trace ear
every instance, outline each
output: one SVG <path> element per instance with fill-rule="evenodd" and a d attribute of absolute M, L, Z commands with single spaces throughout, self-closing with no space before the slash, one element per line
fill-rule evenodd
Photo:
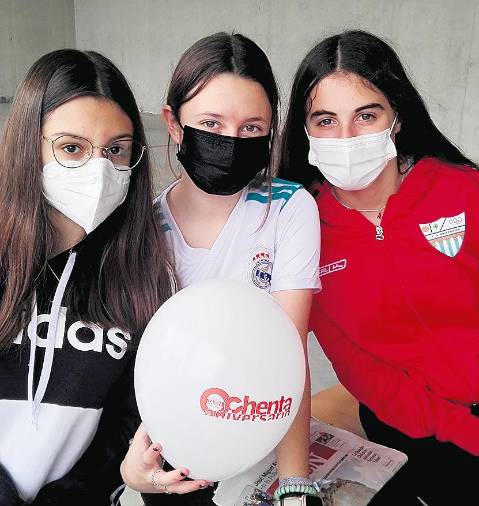
<path fill-rule="evenodd" d="M 401 121 L 401 119 L 398 115 L 396 122 L 395 127 L 394 125 L 393 132 L 391 132 L 395 135 L 400 132 L 402 124 Z"/>
<path fill-rule="evenodd" d="M 173 140 L 175 144 L 181 144 L 182 140 L 183 132 L 180 126 L 172 109 L 170 105 L 164 105 L 162 109 L 162 113 L 163 119 L 167 127 L 169 134 Z"/>

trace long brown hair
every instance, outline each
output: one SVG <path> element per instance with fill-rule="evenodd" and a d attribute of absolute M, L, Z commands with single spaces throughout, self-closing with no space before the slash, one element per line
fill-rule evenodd
<path fill-rule="evenodd" d="M 0 349 L 8 346 L 28 322 L 35 289 L 44 274 L 46 263 L 53 250 L 53 228 L 48 217 L 48 207 L 42 192 L 41 128 L 43 119 L 58 107 L 70 100 L 80 96 L 90 96 L 113 101 L 124 111 L 133 123 L 133 137 L 143 145 L 147 144 L 136 101 L 123 75 L 108 59 L 98 53 L 65 49 L 52 52 L 40 58 L 31 68 L 17 90 L 0 144 Z M 64 300 L 72 313 L 86 322 L 118 327 L 125 331 L 137 333 L 142 331 L 154 312 L 171 293 L 171 274 L 162 237 L 153 215 L 151 170 L 147 152 L 139 165 L 132 170 L 128 194 L 123 204 L 96 230 L 83 241 Z"/>
<path fill-rule="evenodd" d="M 238 33 L 228 34 L 224 32 L 219 32 L 199 40 L 183 53 L 175 69 L 168 89 L 166 102 L 171 108 L 178 122 L 180 115 L 181 106 L 193 98 L 215 77 L 224 73 L 234 74 L 259 83 L 263 88 L 269 100 L 272 111 L 271 132 L 271 156 L 269 164 L 261 171 L 256 180 L 257 185 L 266 182 L 270 188 L 273 169 L 273 156 L 276 150 L 275 145 L 275 140 L 277 136 L 279 96 L 277 85 L 267 56 L 257 44 L 250 39 Z M 170 167 L 169 148 L 167 154 Z"/>

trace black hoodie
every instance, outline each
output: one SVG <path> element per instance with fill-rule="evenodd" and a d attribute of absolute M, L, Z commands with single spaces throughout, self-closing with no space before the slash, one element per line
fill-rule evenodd
<path fill-rule="evenodd" d="M 32 401 L 28 399 L 28 380 L 31 343 L 29 329 L 25 329 L 8 349 L 0 353 L 0 466 L 0 502 L 2 506 L 30 503 L 37 505 L 109 505 L 111 496 L 122 483 L 119 471 L 120 464 L 128 448 L 128 443 L 140 422 L 133 389 L 133 367 L 136 348 L 129 333 L 116 328 L 105 328 L 81 322 L 63 303 L 56 334 L 53 362 L 44 397 L 35 415 Z M 50 260 L 37 292 L 38 313 L 36 329 L 38 334 L 32 383 L 34 395 L 37 388 L 43 364 L 47 331 L 53 297 L 69 254 L 68 250 Z M 69 283 L 74 288 L 91 270 L 92 262 L 98 261 L 103 244 L 101 226 L 75 248 L 77 256 Z M 104 226 L 112 225 L 108 219 Z"/>

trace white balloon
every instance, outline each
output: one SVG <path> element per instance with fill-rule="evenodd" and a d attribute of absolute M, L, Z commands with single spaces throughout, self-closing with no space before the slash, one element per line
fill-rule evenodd
<path fill-rule="evenodd" d="M 148 325 L 141 339 L 135 364 L 135 387 L 139 411 L 151 439 L 163 446 L 162 454 L 171 465 L 188 467 L 192 478 L 219 481 L 236 475 L 258 462 L 277 446 L 289 428 L 298 410 L 305 384 L 305 364 L 303 348 L 297 329 L 276 300 L 270 295 L 245 283 L 230 281 L 212 280 L 191 285 L 175 294 L 157 311 Z"/>

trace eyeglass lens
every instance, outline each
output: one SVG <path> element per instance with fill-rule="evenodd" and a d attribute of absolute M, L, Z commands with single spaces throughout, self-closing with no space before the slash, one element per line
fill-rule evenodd
<path fill-rule="evenodd" d="M 55 159 L 62 165 L 69 168 L 75 168 L 83 165 L 91 158 L 94 148 L 90 141 L 81 137 L 69 135 L 63 135 L 53 141 L 52 146 Z M 115 167 L 121 170 L 122 167 L 128 168 L 133 167 L 138 163 L 141 158 L 143 150 L 141 144 L 136 141 L 128 139 L 121 139 L 117 141 L 102 151 L 111 161 Z"/>

